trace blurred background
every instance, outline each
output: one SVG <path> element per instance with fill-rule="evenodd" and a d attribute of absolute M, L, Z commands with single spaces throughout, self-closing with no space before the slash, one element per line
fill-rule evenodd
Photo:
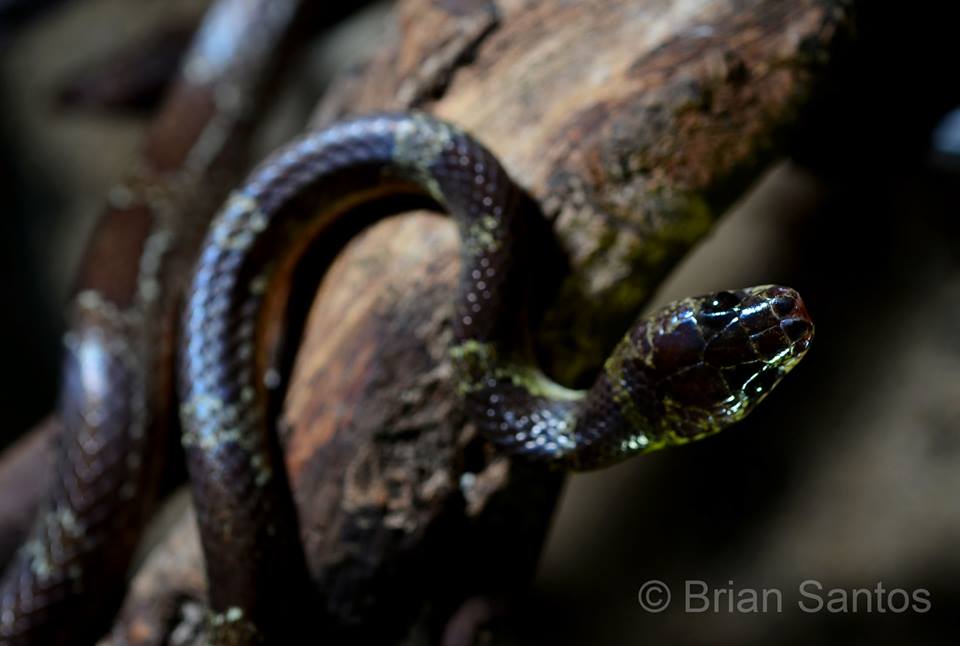
<path fill-rule="evenodd" d="M 706 441 L 569 480 L 534 582 L 494 629 L 494 644 L 956 644 L 960 633 L 960 309 L 960 85 L 955 74 L 960 47 L 950 9 L 929 1 L 913 9 L 877 3 L 865 8 L 857 45 L 837 58 L 829 88 L 805 115 L 790 157 L 773 168 L 669 279 L 652 305 L 714 289 L 775 282 L 798 288 L 818 326 L 809 358 L 741 427 Z M 0 443 L 8 442 L 53 410 L 64 308 L 79 255 L 108 187 L 126 173 L 155 102 L 205 4 L 186 0 L 80 0 L 43 3 L 8 0 L 0 3 L 0 178 L 3 310 L 0 322 L 8 379 L 0 394 L 7 417 Z M 330 77 L 371 55 L 390 19 L 390 3 L 359 4 L 338 14 L 292 71 L 260 138 L 264 152 L 302 128 Z M 930 606 L 927 612 L 802 612 L 799 585 L 810 578 L 830 588 L 927 590 Z M 683 612 L 684 581 L 702 580 L 712 589 L 780 589 L 782 612 L 728 612 Z M 673 592 L 673 604 L 662 613 L 645 613 L 638 602 L 638 589 L 655 578 Z"/>

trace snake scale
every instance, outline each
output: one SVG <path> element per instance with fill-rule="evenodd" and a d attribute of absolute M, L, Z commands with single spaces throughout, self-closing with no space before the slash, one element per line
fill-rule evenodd
<path fill-rule="evenodd" d="M 590 390 L 575 391 L 553 382 L 539 370 L 520 340 L 523 256 L 530 228 L 522 193 L 493 155 L 471 136 L 452 125 L 418 112 L 358 117 L 300 137 L 267 159 L 232 193 L 209 227 L 189 282 L 179 337 L 179 395 L 183 445 L 199 524 L 209 583 L 208 639 L 214 645 L 290 643 L 288 601 L 306 577 L 295 515 L 272 424 L 271 404 L 279 395 L 273 362 L 293 274 L 316 238 L 345 240 L 372 220 L 370 205 L 382 206 L 375 215 L 389 215 L 393 197 L 424 197 L 455 220 L 461 236 L 461 270 L 452 323 L 454 341 L 449 353 L 464 410 L 488 440 L 512 455 L 572 469 L 594 469 L 665 446 L 685 443 L 717 432 L 746 416 L 805 354 L 814 330 L 800 297 L 788 287 L 762 286 L 683 299 L 638 320 L 611 354 Z M 147 383 L 145 370 L 124 372 L 125 360 L 136 366 L 170 361 L 169 350 L 148 347 L 175 306 L 178 282 L 171 280 L 163 298 L 145 298 L 142 274 L 136 291 L 141 304 L 165 301 L 153 316 L 123 322 L 137 331 L 110 329 L 114 316 L 103 320 L 104 304 L 81 290 L 68 354 L 62 415 L 72 433 L 62 447 L 60 474 L 98 464 L 96 477 L 80 477 L 82 500 L 97 499 L 92 516 L 70 496 L 78 484 L 60 476 L 54 504 L 41 521 L 42 536 L 30 542 L 0 593 L 0 645 L 63 644 L 62 619 L 81 622 L 98 570 L 120 579 L 139 532 L 117 528 L 140 527 L 146 515 L 138 497 L 151 495 L 146 472 L 160 468 L 145 449 L 157 426 L 171 425 L 172 399 L 156 399 L 147 421 L 145 400 L 170 384 Z M 151 251 L 149 238 L 139 244 L 141 273 Z M 90 568 L 110 550 L 123 552 L 108 565 Z M 125 237 L 110 239 L 118 251 L 131 244 Z M 87 540 L 90 528 L 100 528 L 96 540 Z M 88 328 L 95 346 L 84 345 Z M 82 316 L 101 317 L 91 326 Z"/>
<path fill-rule="evenodd" d="M 368 220 L 350 223 L 352 209 L 386 196 L 415 193 L 430 199 L 456 220 L 461 238 L 461 271 L 454 311 L 451 356 L 464 408 L 488 439 L 511 454 L 572 469 L 598 468 L 637 454 L 710 435 L 743 418 L 805 354 L 814 330 L 799 295 L 787 287 L 763 286 L 680 300 L 637 322 L 608 358 L 594 385 L 586 392 L 570 390 L 549 380 L 517 347 L 518 310 L 509 297 L 520 282 L 525 225 L 520 191 L 491 153 L 469 135 L 451 125 L 420 113 L 376 115 L 345 121 L 296 140 L 265 161 L 229 199 L 208 232 L 189 292 L 182 335 L 181 372 L 183 438 L 207 563 L 214 634 L 223 643 L 268 643 L 269 612 L 261 610 L 288 551 L 298 541 L 295 519 L 276 502 L 278 463 L 268 413 L 271 323 L 281 312 L 284 290 L 309 241 L 338 227 L 359 228 Z"/>
<path fill-rule="evenodd" d="M 125 577 L 146 520 L 154 509 L 159 479 L 178 421 L 174 399 L 174 356 L 178 307 L 198 245 L 214 212 L 245 169 L 244 158 L 255 117 L 276 72 L 314 10 L 303 0 L 218 0 L 212 4 L 184 60 L 183 67 L 146 138 L 140 160 L 128 179 L 112 189 L 83 261 L 69 318 L 58 411 L 62 424 L 51 491 L 31 533 L 0 582 L 0 646 L 90 645 L 103 633 L 123 593 Z"/>

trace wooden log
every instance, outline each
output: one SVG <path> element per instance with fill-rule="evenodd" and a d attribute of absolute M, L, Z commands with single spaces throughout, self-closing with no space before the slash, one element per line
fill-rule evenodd
<path fill-rule="evenodd" d="M 840 0 L 685 0 L 586 0 L 580 2 L 505 0 L 404 0 L 397 5 L 397 32 L 368 66 L 339 83 L 316 111 L 316 125 L 348 112 L 418 107 L 459 123 L 482 139 L 541 204 L 548 224 L 535 240 L 539 352 L 551 373 L 575 385 L 597 366 L 671 266 L 782 151 L 783 142 L 853 18 Z M 454 634 L 458 643 L 470 641 L 472 608 L 494 607 L 476 599 L 506 597 L 533 572 L 563 476 L 500 457 L 479 439 L 458 408 L 446 358 L 453 291 L 457 273 L 457 239 L 452 225 L 441 217 L 419 214 L 385 221 L 359 236 L 337 259 L 317 293 L 280 422 L 311 571 L 325 601 L 317 606 L 316 631 L 334 641 L 348 638 L 397 642 L 418 619 L 432 642 Z M 191 544 L 192 522 L 177 523 L 161 550 L 177 555 L 177 576 L 151 558 L 140 573 L 111 644 L 165 643 L 136 638 L 148 606 L 170 608 L 157 631 L 180 631 L 184 645 L 196 642 L 196 614 L 184 610 L 198 601 L 199 552 L 178 546 Z"/>

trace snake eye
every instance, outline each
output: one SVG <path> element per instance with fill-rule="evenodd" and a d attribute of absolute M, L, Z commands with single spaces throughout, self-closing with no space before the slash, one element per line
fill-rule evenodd
<path fill-rule="evenodd" d="M 728 291 L 715 293 L 712 298 L 708 298 L 702 309 L 703 312 L 710 313 L 718 313 L 737 309 L 741 299 L 734 294 Z"/>
<path fill-rule="evenodd" d="M 738 316 L 740 298 L 729 292 L 720 292 L 704 299 L 697 314 L 697 320 L 704 329 L 706 337 L 713 336 L 709 333 L 717 333 L 725 327 Z"/>

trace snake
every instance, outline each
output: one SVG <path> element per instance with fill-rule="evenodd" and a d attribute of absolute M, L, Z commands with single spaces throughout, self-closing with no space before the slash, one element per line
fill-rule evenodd
<path fill-rule="evenodd" d="M 125 590 L 127 574 L 146 523 L 154 511 L 169 456 L 175 452 L 179 426 L 174 388 L 176 337 L 179 308 L 197 250 L 213 214 L 247 168 L 244 161 L 255 121 L 278 70 L 319 4 L 300 0 L 215 0 L 207 12 L 171 90 L 147 134 L 140 157 L 128 178 L 110 190 L 107 203 L 89 242 L 69 311 L 58 410 L 63 429 L 58 441 L 51 486 L 30 533 L 0 580 L 0 646 L 80 646 L 94 643 L 108 627 Z"/>
<path fill-rule="evenodd" d="M 610 354 L 589 390 L 573 390 L 553 381 L 539 367 L 524 343 L 522 305 L 532 219 L 523 192 L 490 151 L 459 127 L 424 113 L 406 112 L 354 117 L 303 135 L 264 160 L 229 197 L 206 233 L 187 293 L 179 352 L 182 437 L 209 582 L 208 636 L 212 645 L 289 643 L 283 632 L 288 618 L 276 614 L 276 593 L 299 567 L 298 531 L 271 416 L 272 401 L 279 396 L 274 360 L 295 271 L 311 253 L 313 240 L 346 240 L 371 222 L 396 210 L 392 198 L 414 195 L 453 217 L 460 236 L 460 273 L 451 315 L 453 383 L 467 419 L 504 454 L 569 470 L 597 469 L 643 453 L 709 436 L 744 418 L 806 354 L 815 327 L 798 293 L 784 286 L 764 285 L 681 299 L 637 320 Z"/>
<path fill-rule="evenodd" d="M 767 285 L 680 300 L 640 319 L 611 353 L 592 387 L 582 392 L 554 382 L 539 369 L 523 339 L 524 264 L 531 228 L 523 192 L 488 149 L 456 126 L 421 113 L 383 114 L 350 119 L 300 137 L 262 163 L 233 191 L 254 112 L 306 3 L 293 0 L 218 0 L 204 21 L 173 91 L 148 135 L 140 167 L 112 191 L 84 262 L 70 316 L 59 407 L 63 427 L 51 493 L 31 535 L 0 582 L 0 646 L 33 646 L 94 643 L 113 614 L 142 531 L 155 507 L 171 429 L 180 428 L 209 583 L 208 639 L 213 646 L 289 643 L 299 592 L 310 598 L 296 516 L 272 423 L 272 406 L 283 394 L 275 365 L 294 274 L 320 239 L 344 241 L 378 217 L 391 214 L 404 196 L 421 198 L 455 219 L 461 237 L 461 272 L 451 320 L 453 383 L 467 418 L 503 453 L 569 470 L 600 468 L 638 454 L 712 435 L 747 415 L 805 354 L 814 330 L 801 298 L 790 288 Z"/>

